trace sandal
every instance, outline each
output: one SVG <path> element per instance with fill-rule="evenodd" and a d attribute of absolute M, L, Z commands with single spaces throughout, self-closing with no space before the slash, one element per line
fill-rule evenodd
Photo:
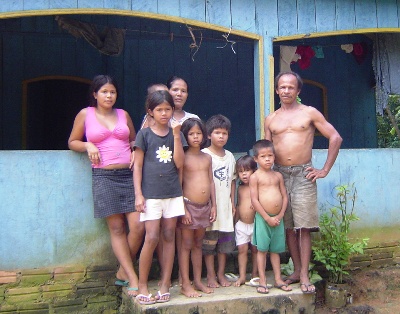
<path fill-rule="evenodd" d="M 129 281 L 127 280 L 123 280 L 117 279 L 114 284 L 117 286 L 128 287 L 129 285 Z"/>
<path fill-rule="evenodd" d="M 314 294 L 315 292 L 315 286 L 312 284 L 301 283 L 300 286 L 300 290 L 301 288 L 302 293 L 307 294 Z M 306 287 L 306 290 L 304 290 L 303 291 L 302 286 Z M 311 290 L 308 289 L 312 288 L 311 289 Z"/>
<path fill-rule="evenodd" d="M 255 277 L 251 279 L 249 280 L 251 281 L 245 282 L 245 285 L 254 287 L 258 287 L 259 286 L 259 282 L 260 278 L 259 277 Z"/>
<path fill-rule="evenodd" d="M 152 294 L 147 295 L 147 296 L 143 294 L 140 294 L 136 296 L 135 299 L 140 305 L 147 305 L 154 304 L 157 302 L 152 298 Z"/>
<path fill-rule="evenodd" d="M 264 286 L 260 285 L 257 287 L 257 292 L 261 294 L 268 294 L 269 292 L 268 288 L 266 287 L 268 286 Z M 261 289 L 264 289 L 264 291 L 261 291 Z"/>
<path fill-rule="evenodd" d="M 236 282 L 239 278 L 238 276 L 232 273 L 225 273 L 225 276 L 228 281 L 232 282 Z"/>
<path fill-rule="evenodd" d="M 156 302 L 158 303 L 162 303 L 169 302 L 170 300 L 170 293 L 168 292 L 162 294 L 159 290 L 157 293 L 158 297 L 156 298 Z"/>

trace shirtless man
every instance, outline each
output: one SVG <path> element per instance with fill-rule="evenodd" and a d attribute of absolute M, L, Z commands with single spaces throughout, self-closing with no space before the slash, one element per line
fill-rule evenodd
<path fill-rule="evenodd" d="M 316 180 L 327 176 L 336 159 L 343 139 L 336 130 L 317 109 L 298 103 L 297 99 L 303 84 L 299 75 L 293 72 L 283 72 L 276 77 L 275 84 L 276 92 L 280 97 L 281 108 L 267 116 L 265 120 L 265 138 L 273 142 L 276 154 L 275 169 L 282 173 L 284 178 L 289 200 L 288 207 L 284 217 L 287 243 L 294 265 L 294 272 L 286 280 L 287 284 L 300 282 L 302 293 L 315 293 L 315 286 L 310 283 L 308 271 L 311 254 L 311 231 L 318 230 L 318 217 Z M 329 140 L 328 156 L 322 169 L 315 169 L 311 163 L 313 141 L 316 129 Z"/>

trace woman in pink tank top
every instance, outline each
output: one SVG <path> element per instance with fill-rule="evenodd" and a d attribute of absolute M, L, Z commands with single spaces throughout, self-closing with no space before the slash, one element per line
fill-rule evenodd
<path fill-rule="evenodd" d="M 68 142 L 69 148 L 77 152 L 86 152 L 92 167 L 92 187 L 95 218 L 106 218 L 110 234 L 112 249 L 119 262 L 120 266 L 117 272 L 115 284 L 128 287 L 128 294 L 133 297 L 137 295 L 138 285 L 138 278 L 133 266 L 133 261 L 142 243 L 144 231 L 144 224 L 140 222 L 138 213 L 135 209 L 132 166 L 134 161 L 134 146 L 136 134 L 132 121 L 128 113 L 121 109 L 113 108 L 118 96 L 118 88 L 114 79 L 106 75 L 98 75 L 93 80 L 90 89 L 91 106 L 83 109 L 77 114 Z M 126 222 L 131 232 L 126 232 Z"/>

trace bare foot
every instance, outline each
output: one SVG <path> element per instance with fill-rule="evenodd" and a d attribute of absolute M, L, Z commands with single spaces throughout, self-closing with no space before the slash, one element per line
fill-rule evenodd
<path fill-rule="evenodd" d="M 219 285 L 215 277 L 208 277 L 207 275 L 207 286 L 210 288 L 219 288 Z"/>
<path fill-rule="evenodd" d="M 119 280 L 126 281 L 128 280 L 128 277 L 122 267 L 119 267 L 119 268 L 116 274 L 116 278 Z"/>
<path fill-rule="evenodd" d="M 185 295 L 186 297 L 193 298 L 201 297 L 202 295 L 195 290 L 192 285 L 188 284 L 182 284 L 181 291 L 180 289 L 181 294 Z"/>
<path fill-rule="evenodd" d="M 300 282 L 300 278 L 295 275 L 296 274 L 291 274 L 290 276 L 286 277 L 283 278 L 283 280 L 286 284 L 290 285 L 295 283 L 299 283 Z"/>
<path fill-rule="evenodd" d="M 219 284 L 223 287 L 227 287 L 231 286 L 231 282 L 230 282 L 226 279 L 225 275 L 218 275 L 218 280 Z"/>
<path fill-rule="evenodd" d="M 128 294 L 128 295 L 132 297 L 136 297 L 138 294 L 138 288 L 136 287 L 129 287 L 127 288 Z"/>
<path fill-rule="evenodd" d="M 235 287 L 239 287 L 245 283 L 245 278 L 238 277 L 240 278 L 235 282 L 233 284 Z"/>
<path fill-rule="evenodd" d="M 213 293 L 214 291 L 214 290 L 208 287 L 200 281 L 201 282 L 196 283 L 195 281 L 194 286 L 195 289 L 203 292 L 207 294 Z"/>

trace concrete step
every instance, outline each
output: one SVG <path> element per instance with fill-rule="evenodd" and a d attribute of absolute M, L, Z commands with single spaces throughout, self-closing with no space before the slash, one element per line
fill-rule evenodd
<path fill-rule="evenodd" d="M 214 293 L 210 294 L 202 294 L 202 297 L 196 298 L 188 298 L 180 293 L 180 289 L 178 282 L 174 282 L 170 290 L 171 296 L 171 301 L 164 303 L 158 303 L 151 305 L 140 305 L 133 299 L 128 296 L 125 288 L 123 289 L 122 298 L 122 303 L 118 313 L 175 314 L 201 314 L 205 313 L 238 314 L 262 313 L 267 314 L 288 314 L 292 313 L 301 314 L 310 314 L 315 312 L 315 294 L 302 294 L 299 284 L 292 284 L 292 292 L 285 292 L 276 288 L 271 288 L 268 295 L 257 293 L 256 288 L 244 285 L 240 287 L 227 287 L 214 289 Z M 150 292 L 155 296 L 158 290 L 157 281 L 150 281 L 149 286 Z M 272 272 L 267 272 L 268 283 L 273 283 Z"/>

